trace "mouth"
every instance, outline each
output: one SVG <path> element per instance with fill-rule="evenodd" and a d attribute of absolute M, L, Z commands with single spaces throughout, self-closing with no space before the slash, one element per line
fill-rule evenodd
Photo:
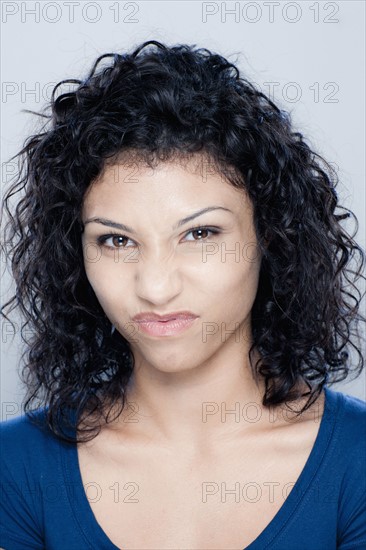
<path fill-rule="evenodd" d="M 187 311 L 182 311 L 180 312 L 174 312 L 166 314 L 161 315 L 156 313 L 148 312 L 139 313 L 132 318 L 132 320 L 139 323 L 152 322 L 168 322 L 176 320 L 176 321 L 180 320 L 184 321 L 194 319 L 198 317 L 197 315 L 191 312 Z"/>
<path fill-rule="evenodd" d="M 187 317 L 183 317 L 173 318 L 166 320 L 144 320 L 138 321 L 138 325 L 142 332 L 148 335 L 157 337 L 170 336 L 174 336 L 179 334 L 183 332 L 193 325 L 198 316 L 193 316 Z"/>

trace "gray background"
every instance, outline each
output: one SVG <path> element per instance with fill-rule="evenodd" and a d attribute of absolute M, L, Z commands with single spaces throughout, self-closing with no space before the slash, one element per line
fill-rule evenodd
<path fill-rule="evenodd" d="M 364 1 L 312 2 L 190 2 L 184 1 L 140 2 L 80 2 L 64 2 L 1 2 L 2 45 L 1 72 L 2 95 L 1 108 L 2 119 L 1 136 L 2 192 L 14 174 L 15 162 L 7 162 L 21 147 L 26 137 L 37 130 L 39 123 L 33 115 L 21 112 L 22 109 L 41 110 L 49 99 L 53 86 L 62 79 L 84 77 L 99 54 L 129 50 L 146 40 L 155 39 L 171 45 L 181 43 L 195 44 L 216 51 L 238 65 L 241 70 L 281 107 L 289 111 L 298 130 L 305 134 L 315 150 L 337 167 L 340 181 L 337 190 L 341 204 L 353 210 L 360 222 L 356 240 L 365 250 L 365 37 L 364 33 L 365 5 Z M 20 415 L 22 399 L 25 393 L 18 376 L 19 360 L 23 349 L 19 331 L 20 321 L 12 314 L 17 324 L 14 339 L 10 325 L 2 319 L 1 358 L 1 420 Z M 357 379 L 336 384 L 333 388 L 366 401 L 366 375 L 365 370 Z M 12 281 L 2 258 L 1 304 L 13 291 Z M 365 292 L 364 283 L 359 283 L 360 292 Z M 344 226 L 352 233 L 353 224 Z M 361 309 L 365 316 L 365 298 Z M 364 342 L 362 352 L 366 357 Z"/>

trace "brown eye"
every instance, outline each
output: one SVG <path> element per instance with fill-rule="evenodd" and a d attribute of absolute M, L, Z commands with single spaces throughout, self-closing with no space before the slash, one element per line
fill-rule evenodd
<path fill-rule="evenodd" d="M 194 242 L 194 241 L 198 242 L 204 240 L 206 240 L 210 235 L 208 234 L 216 235 L 220 233 L 221 232 L 217 229 L 203 226 L 199 226 L 199 227 L 192 228 L 187 234 L 186 232 L 186 236 L 190 234 L 200 237 L 198 238 L 188 239 L 188 241 Z"/>
<path fill-rule="evenodd" d="M 118 247 L 121 245 L 125 244 L 127 239 L 123 236 L 114 236 L 112 237 L 111 237 L 113 245 L 117 246 Z"/>
<path fill-rule="evenodd" d="M 110 235 L 105 235 L 98 237 L 97 241 L 99 245 L 113 250 L 127 248 L 126 244 L 129 240 L 126 236 L 118 234 L 108 234 Z M 109 240 L 110 240 L 112 244 L 111 245 L 107 244 L 104 244 Z"/>
<path fill-rule="evenodd" d="M 192 230 L 192 235 L 196 234 L 196 235 L 200 237 L 199 241 L 200 240 L 202 239 L 200 238 L 204 238 L 208 236 L 207 234 L 209 233 L 208 229 L 197 229 L 193 231 Z"/>

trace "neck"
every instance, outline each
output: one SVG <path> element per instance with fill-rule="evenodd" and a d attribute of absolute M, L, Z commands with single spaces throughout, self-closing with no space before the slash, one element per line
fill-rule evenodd
<path fill-rule="evenodd" d="M 217 445 L 218 440 L 223 443 L 236 440 L 239 433 L 252 434 L 268 423 L 269 409 L 262 406 L 262 398 L 264 391 L 263 381 L 256 384 L 250 368 L 249 357 L 237 352 L 235 342 L 221 349 L 219 353 L 204 363 L 178 372 L 168 372 L 156 369 L 139 355 L 135 356 L 134 371 L 129 383 L 126 394 L 127 398 L 124 410 L 112 428 L 123 432 L 123 436 L 146 437 L 161 445 L 200 451 Z M 257 351 L 253 356 L 253 365 L 259 356 Z"/>

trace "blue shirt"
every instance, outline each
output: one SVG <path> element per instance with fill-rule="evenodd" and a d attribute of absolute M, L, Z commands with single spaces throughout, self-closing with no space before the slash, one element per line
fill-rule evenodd
<path fill-rule="evenodd" d="M 357 398 L 325 388 L 325 405 L 317 436 L 310 454 L 300 475 L 278 512 L 264 530 L 245 550 L 299 550 L 366 549 L 366 403 Z M 112 543 L 96 520 L 83 487 L 76 446 L 65 443 L 56 438 L 48 428 L 40 429 L 24 415 L 0 423 L 1 463 L 0 540 L 0 547 L 9 550 L 43 549 L 52 550 L 118 550 L 117 546 Z M 44 415 L 44 409 L 40 408 L 37 414 Z"/>

